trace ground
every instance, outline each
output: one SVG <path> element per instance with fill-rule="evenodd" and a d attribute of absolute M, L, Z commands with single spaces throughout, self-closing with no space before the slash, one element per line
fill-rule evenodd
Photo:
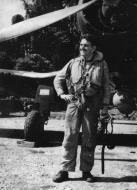
<path fill-rule="evenodd" d="M 45 125 L 45 130 L 44 134 L 48 141 L 47 143 L 46 141 L 39 147 L 32 148 L 30 143 L 29 147 L 20 145 L 20 143 L 23 138 L 23 130 L 25 117 L 21 115 L 17 116 L 11 116 L 8 118 L 0 118 L 0 189 L 5 190 L 45 190 L 49 189 L 54 190 L 97 190 L 137 190 L 137 147 L 122 147 L 118 146 L 111 150 L 106 148 L 105 151 L 105 172 L 103 175 L 101 172 L 101 146 L 97 146 L 96 150 L 95 159 L 95 165 L 92 173 L 96 176 L 96 183 L 88 183 L 81 180 L 81 173 L 79 170 L 79 158 L 78 163 L 75 173 L 70 173 L 69 177 L 71 177 L 69 181 L 57 184 L 52 181 L 52 177 L 56 171 L 58 171 L 60 159 L 61 149 L 61 140 L 62 142 L 64 123 L 63 116 L 50 119 L 48 125 Z M 137 132 L 136 125 L 132 131 Z M 78 156 L 80 151 L 80 146 L 79 145 Z"/>

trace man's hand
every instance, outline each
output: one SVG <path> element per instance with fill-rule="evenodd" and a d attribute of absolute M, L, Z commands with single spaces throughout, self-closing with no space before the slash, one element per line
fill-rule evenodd
<path fill-rule="evenodd" d="M 103 106 L 103 108 L 101 110 L 101 114 L 103 115 L 108 114 L 108 106 Z"/>
<path fill-rule="evenodd" d="M 69 95 L 64 94 L 60 95 L 60 98 L 64 100 L 68 103 L 69 103 L 74 100 L 74 96 L 73 95 Z"/>
<path fill-rule="evenodd" d="M 109 118 L 108 110 L 108 106 L 105 105 L 100 111 L 100 118 L 106 120 Z"/>

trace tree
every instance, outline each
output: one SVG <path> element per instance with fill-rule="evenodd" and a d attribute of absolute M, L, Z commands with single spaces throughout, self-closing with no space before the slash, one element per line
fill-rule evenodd
<path fill-rule="evenodd" d="M 76 25 L 76 19 L 74 15 L 73 17 L 69 17 L 63 20 L 52 25 L 37 31 L 31 33 L 31 52 L 34 53 L 40 54 L 48 59 L 52 61 L 56 68 L 57 69 L 61 68 L 73 55 L 75 53 L 73 52 L 74 46 L 79 36 L 79 34 Z M 22 0 L 24 4 L 24 6 L 26 10 L 26 18 L 30 18 L 43 14 L 57 10 L 63 8 L 67 5 L 74 5 L 76 2 L 76 0 L 71 1 L 71 3 L 67 0 L 55 1 L 57 0 L 32 0 L 32 4 L 28 4 L 28 1 L 24 0 Z"/>

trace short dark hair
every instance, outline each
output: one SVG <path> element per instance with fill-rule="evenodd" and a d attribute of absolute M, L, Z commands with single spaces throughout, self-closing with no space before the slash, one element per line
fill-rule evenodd
<path fill-rule="evenodd" d="M 82 34 L 80 38 L 80 42 L 82 39 L 85 39 L 91 43 L 92 45 L 96 45 L 97 44 L 97 40 L 96 37 L 88 33 L 86 34 Z"/>

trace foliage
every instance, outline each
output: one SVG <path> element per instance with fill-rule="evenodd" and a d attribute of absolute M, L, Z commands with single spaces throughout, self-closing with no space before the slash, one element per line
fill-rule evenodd
<path fill-rule="evenodd" d="M 14 64 L 13 60 L 11 59 L 5 51 L 0 51 L 0 68 L 3 69 L 12 69 Z"/>
<path fill-rule="evenodd" d="M 22 15 L 18 14 L 17 14 L 13 16 L 11 22 L 13 24 L 15 24 L 24 20 L 24 17 Z"/>
<path fill-rule="evenodd" d="M 61 68 L 68 60 L 74 56 L 74 47 L 78 40 L 79 36 L 76 23 L 76 18 L 74 15 L 54 24 L 50 26 L 23 36 L 10 40 L 1 44 L 0 51 L 0 68 L 14 69 L 21 70 L 26 70 L 30 71 L 31 69 L 36 71 L 43 72 L 53 70 L 57 70 Z M 24 6 L 26 10 L 26 14 L 25 19 L 26 19 L 57 10 L 65 7 L 66 6 L 71 6 L 76 4 L 76 0 L 69 1 L 67 0 L 55 1 L 57 0 L 32 0 L 33 3 L 28 3 L 32 1 L 23 0 Z M 21 21 L 25 18 L 21 15 L 17 14 L 12 17 L 11 21 L 13 24 Z M 42 62 L 46 61 L 46 65 L 45 63 L 42 66 Z M 41 57 L 38 62 L 38 57 Z"/>
<path fill-rule="evenodd" d="M 1 43 L 0 52 L 0 68 L 7 69 L 23 70 L 27 71 L 44 72 L 48 72 L 62 68 L 62 66 L 74 56 L 74 47 L 79 37 L 79 34 L 77 29 L 76 20 L 76 16 L 72 16 L 54 24 L 50 26 L 23 36 L 18 37 L 14 39 Z M 12 95 L 13 96 L 25 96 L 34 97 L 36 92 L 37 84 L 38 86 L 39 81 L 29 79 L 22 78 L 18 78 L 6 75 L 5 76 L 1 75 L 0 82 L 4 90 L 3 93 L 8 96 Z M 70 0 L 72 1 L 64 0 L 57 1 L 55 0 L 21 0 L 24 2 L 24 6 L 26 10 L 26 15 L 24 19 L 32 18 L 33 17 L 60 9 L 66 6 L 71 6 L 75 4 L 77 0 Z M 11 23 L 14 24 L 22 20 L 24 20 L 22 16 L 17 14 L 12 16 Z M 53 85 L 53 81 L 48 81 L 48 86 L 51 82 Z M 31 5 L 27 2 L 32 2 Z M 43 82 L 46 83 L 46 81 Z"/>
<path fill-rule="evenodd" d="M 14 69 L 19 70 L 31 71 L 40 72 L 47 72 L 53 70 L 54 70 L 53 65 L 52 66 L 51 61 L 47 60 L 46 58 L 42 57 L 38 54 L 30 54 L 26 55 L 26 56 L 22 58 L 18 58 L 16 61 L 16 64 Z"/>
<path fill-rule="evenodd" d="M 30 43 L 31 43 L 30 47 L 30 52 L 39 54 L 51 60 L 55 67 L 57 69 L 61 68 L 70 58 L 74 56 L 74 47 L 78 39 L 79 35 L 77 28 L 76 22 L 76 18 L 74 15 L 52 25 L 42 29 L 34 32 L 30 34 Z M 66 6 L 71 6 L 75 4 L 76 4 L 76 0 L 72 0 L 70 4 L 68 0 L 55 1 L 57 0 L 32 0 L 32 4 L 28 4 L 28 1 L 24 0 L 22 0 L 24 4 L 24 6 L 26 10 L 26 18 L 30 18 L 33 17 L 60 9 L 65 7 Z"/>

